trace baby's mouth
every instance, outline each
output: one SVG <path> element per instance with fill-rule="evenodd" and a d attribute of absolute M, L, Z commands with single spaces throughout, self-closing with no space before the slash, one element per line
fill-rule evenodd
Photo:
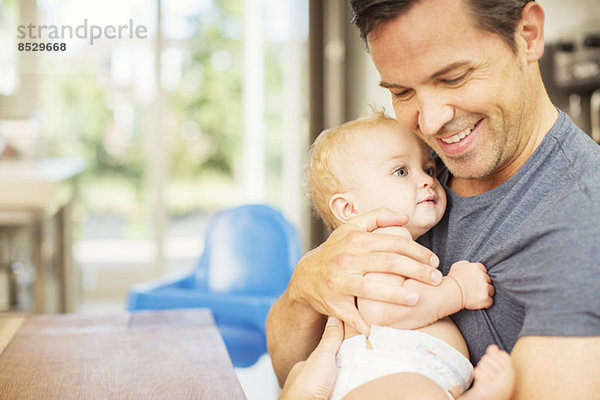
<path fill-rule="evenodd" d="M 438 197 L 437 195 L 431 195 L 420 201 L 416 204 L 430 204 L 434 205 L 437 203 Z"/>

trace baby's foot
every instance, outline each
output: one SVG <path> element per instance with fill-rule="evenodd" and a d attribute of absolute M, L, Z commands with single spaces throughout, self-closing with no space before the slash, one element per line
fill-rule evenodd
<path fill-rule="evenodd" d="M 487 400 L 506 400 L 510 398 L 514 387 L 515 375 L 510 356 L 507 352 L 501 350 L 495 345 L 490 345 L 487 349 L 485 354 L 473 370 L 474 383 L 468 394 L 468 399 Z"/>

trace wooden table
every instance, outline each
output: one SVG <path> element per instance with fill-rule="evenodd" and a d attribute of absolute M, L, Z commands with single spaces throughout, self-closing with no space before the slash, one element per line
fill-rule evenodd
<path fill-rule="evenodd" d="M 87 316 L 67 315 L 16 317 L 0 317 L 0 397 L 10 399 L 222 399 L 230 400 L 246 399 L 210 311 L 205 309 L 145 311 L 108 316 Z"/>
<path fill-rule="evenodd" d="M 72 260 L 71 209 L 74 192 L 65 184 L 86 169 L 86 163 L 83 159 L 74 157 L 59 157 L 33 160 L 0 160 L 0 227 L 29 226 L 31 233 L 31 260 L 36 273 L 34 284 L 34 311 L 38 313 L 73 312 L 77 302 L 78 284 Z M 53 217 L 56 242 L 53 246 L 44 245 L 45 222 Z M 47 287 L 54 278 L 59 286 L 55 298 L 49 297 Z M 53 249 L 54 263 L 45 254 L 44 247 Z"/>

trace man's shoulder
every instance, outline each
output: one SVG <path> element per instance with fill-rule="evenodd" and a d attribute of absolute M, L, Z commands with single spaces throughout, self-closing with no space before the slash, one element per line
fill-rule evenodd
<path fill-rule="evenodd" d="M 588 135 L 584 132 L 565 114 L 561 112 L 557 121 L 553 128 L 548 133 L 548 140 L 554 142 L 557 148 L 554 155 L 563 159 L 570 166 L 569 170 L 574 171 L 588 178 L 591 177 L 600 180 L 600 146 Z"/>
<path fill-rule="evenodd" d="M 600 146 L 588 135 L 575 125 L 565 114 L 561 112 L 557 121 L 553 127 L 547 134 L 542 143 L 528 162 L 522 177 L 527 183 L 514 185 L 521 190 L 528 190 L 529 184 L 534 191 L 544 195 L 543 199 L 549 203 L 555 203 L 559 199 L 577 199 L 577 193 L 582 192 L 596 191 L 600 185 Z"/>
<path fill-rule="evenodd" d="M 589 222 L 593 223 L 593 230 L 600 224 L 600 192 L 600 178 L 599 174 L 590 174 L 595 179 L 580 179 L 571 186 L 565 187 L 550 196 L 543 202 L 546 206 L 544 210 L 543 207 L 538 213 L 542 220 L 546 220 L 554 225 L 553 221 L 560 221 L 577 230 L 581 230 L 583 225 L 587 225 Z"/>

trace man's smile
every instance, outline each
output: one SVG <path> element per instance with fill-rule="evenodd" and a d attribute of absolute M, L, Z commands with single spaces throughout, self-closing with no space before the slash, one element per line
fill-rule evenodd
<path fill-rule="evenodd" d="M 472 126 L 463 129 L 457 133 L 447 137 L 436 137 L 435 139 L 441 151 L 447 155 L 458 155 L 467 150 L 475 139 L 479 130 L 479 128 L 483 119 L 481 119 Z"/>
<path fill-rule="evenodd" d="M 442 141 L 449 144 L 456 143 L 463 139 L 470 134 L 473 129 L 474 128 L 468 128 L 448 138 L 441 138 Z"/>

